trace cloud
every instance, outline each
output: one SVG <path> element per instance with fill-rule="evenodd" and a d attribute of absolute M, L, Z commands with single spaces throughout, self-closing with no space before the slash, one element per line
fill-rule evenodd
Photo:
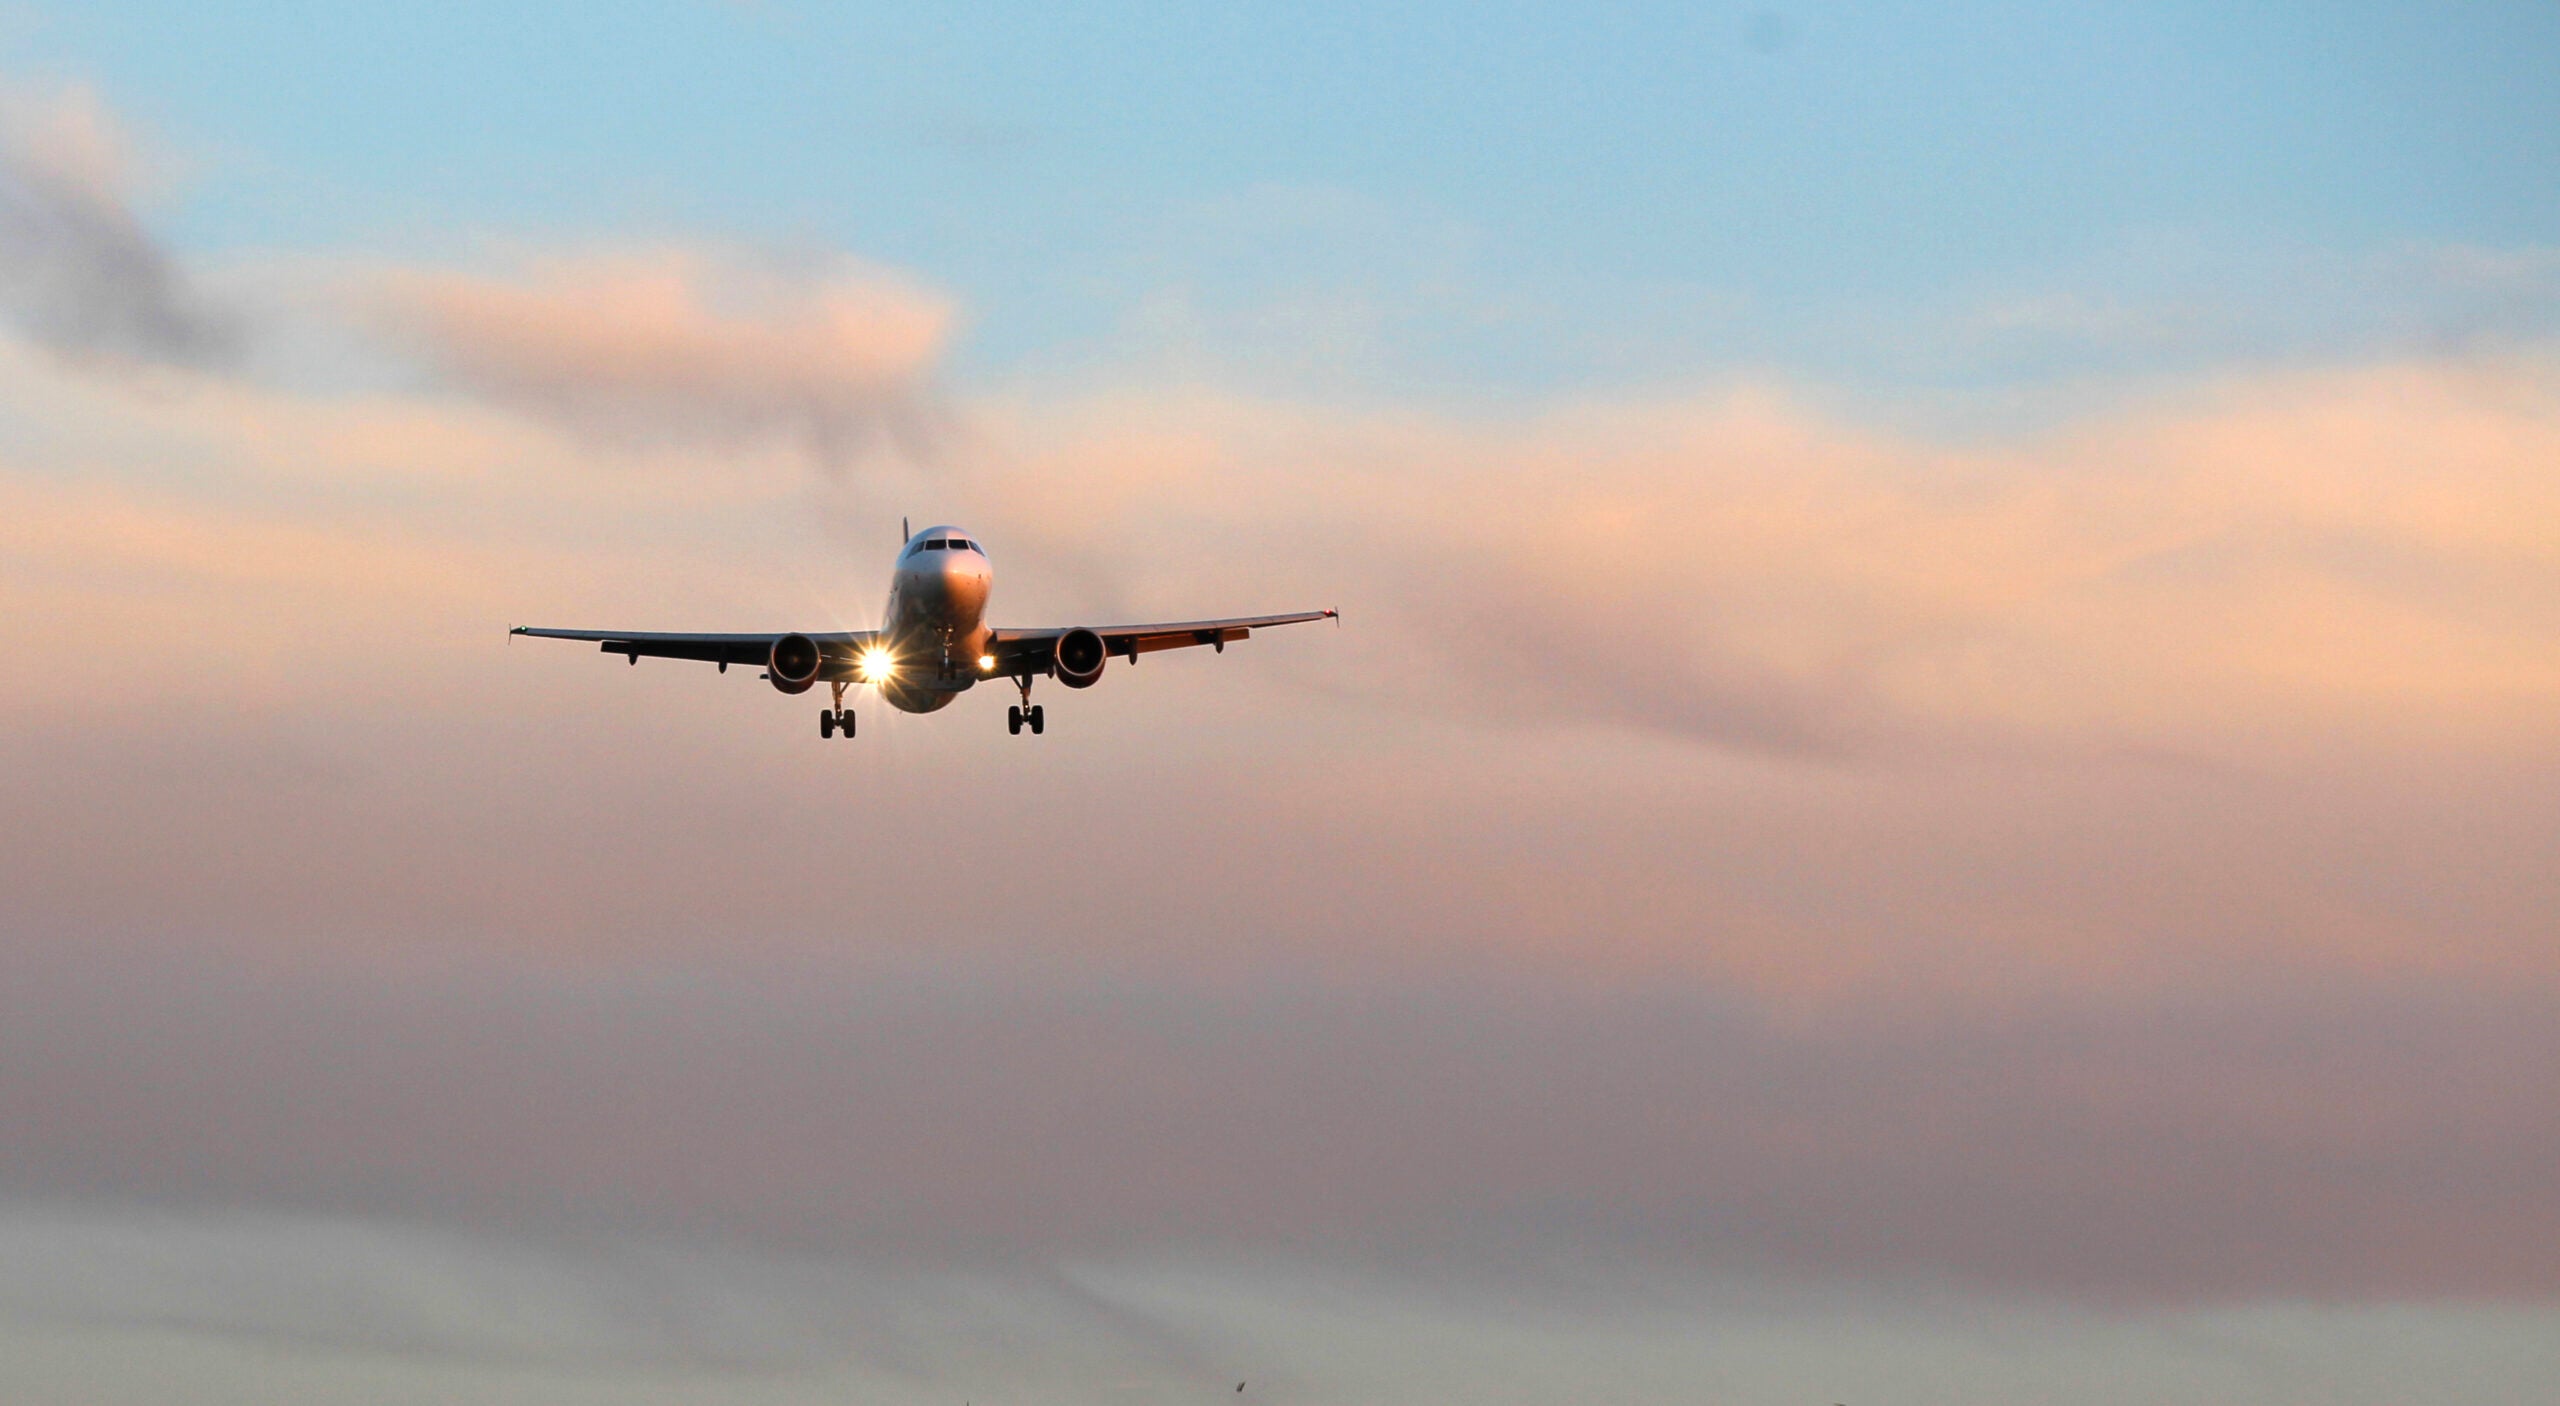
<path fill-rule="evenodd" d="M 1262 602 L 1336 604 L 1375 622 L 1369 687 L 1481 717 L 1626 726 L 1747 751 L 1815 757 L 1899 757 L 1973 750 L 2129 749 L 2236 763 L 2369 731 L 2428 746 L 2540 734 L 2559 685 L 2560 498 L 2538 465 L 2560 455 L 2560 376 L 2537 354 L 2465 363 L 2413 362 L 2213 380 L 2004 440 L 1940 442 L 1863 427 L 1765 385 L 1635 400 L 1567 402 L 1493 420 L 1350 413 L 1212 395 L 1009 407 L 989 432 L 1024 452 L 972 485 L 992 535 L 1110 575 L 1113 610 L 1158 610 L 1210 588 L 1238 612 Z"/>
<path fill-rule="evenodd" d="M 535 1243 L 325 1217 L 221 1215 L 0 1204 L 0 1389 L 23 1399 L 167 1400 L 173 1380 L 213 1399 L 443 1401 L 529 1391 L 558 1402 L 932 1402 L 994 1398 L 1086 1403 L 1207 1401 L 1247 1379 L 1250 1399 L 1537 1403 L 1709 1381 L 1741 1399 L 1792 1400 L 1818 1381 L 1825 1397 L 1891 1398 L 1918 1370 L 1981 1403 L 2044 1402 L 2067 1380 L 2080 1400 L 2130 1406 L 2185 1392 L 2262 1405 L 2410 1399 L 2458 1382 L 2467 1398 L 2527 1401 L 2550 1375 L 2555 1311 L 2536 1305 L 2275 1305 L 2182 1312 L 2091 1312 L 2048 1301 L 2033 1306 L 1944 1292 L 1895 1294 L 1647 1276 L 1640 1288 L 1525 1296 L 1516 1282 L 1471 1287 L 1438 1274 L 1326 1272 L 1298 1263 L 1085 1264 L 1059 1273 L 947 1273 L 816 1255 L 762 1256 L 666 1241 Z"/>
<path fill-rule="evenodd" d="M 512 278 L 419 269 L 388 271 L 366 285 L 359 299 L 374 323 L 448 385 L 609 441 L 732 447 L 785 440 L 835 469 L 879 449 L 925 458 L 938 431 L 928 386 L 950 335 L 952 312 L 945 301 L 874 269 L 842 260 L 808 268 L 669 247 L 653 251 L 538 260 Z"/>
<path fill-rule="evenodd" d="M 236 318 L 203 298 L 184 270 L 143 226 L 131 205 L 134 158 L 124 134 L 91 90 L 75 86 L 47 98 L 15 97 L 0 105 L 0 304 L 25 333 L 50 351 L 71 358 L 205 365 L 223 362 L 237 352 L 241 330 Z"/>
<path fill-rule="evenodd" d="M 1902 372 L 1934 367 L 1935 379 L 2015 384 L 2018 380 L 2198 373 L 2237 363 L 2343 363 L 2469 355 L 2502 356 L 2560 336 L 2560 250 L 2537 246 L 2489 247 L 2411 242 L 2348 250 L 2279 244 L 2254 247 L 2155 235 L 2105 252 L 2036 285 L 1959 295 L 1936 312 L 1905 312 L 1896 328 L 1863 327 L 1871 342 L 1896 347 Z"/>
<path fill-rule="evenodd" d="M 0 366 L 34 449 L 0 473 L 0 648 L 44 662 L 7 680 L 11 890 L 28 922 L 80 933 L 211 931 L 299 952 L 347 933 L 621 955 L 685 950 L 705 931 L 759 950 L 843 932 L 843 858 L 932 874 L 977 897 L 956 946 L 1219 965 L 1276 956 L 1392 971 L 1499 958 L 1606 979 L 1710 980 L 1775 1002 L 2177 987 L 2203 969 L 2272 982 L 2348 972 L 2544 984 L 2555 644 L 2548 372 L 2533 364 L 2245 378 L 2011 444 L 1945 446 L 1856 429 L 1763 390 L 1558 408 L 1500 424 L 1153 396 L 987 411 L 987 439 L 1045 451 L 951 470 L 950 502 L 997 547 L 1001 621 L 1054 622 L 1341 605 L 1350 624 L 1269 632 L 1239 654 L 1153 657 L 1051 710 L 1063 726 L 1037 804 L 914 818 L 856 800 L 902 784 L 1014 788 L 1023 755 L 982 746 L 1003 700 L 983 691 L 935 720 L 869 719 L 860 752 L 813 760 L 803 703 L 692 665 L 600 668 L 594 651 L 496 642 L 507 624 L 721 629 L 867 626 L 883 550 L 849 551 L 819 523 L 795 452 L 688 452 L 648 464 L 483 406 L 430 396 L 314 400 L 219 381 L 145 395 L 24 356 Z M 884 934 L 942 921 L 933 885 L 866 899 Z M 1091 875 L 1171 867 L 1218 883 L 1144 885 L 1088 910 Z M 879 768 L 840 790 L 811 765 Z"/>
<path fill-rule="evenodd" d="M 1407 1256 L 1494 1275 L 1513 1255 L 2119 1299 L 2552 1293 L 2551 1119 L 2510 1076 L 2552 1059 L 2553 805 L 2552 372 L 2537 358 L 2234 378 L 1987 446 L 1875 431 L 1764 385 L 1474 418 L 1137 393 L 1067 402 L 971 401 L 986 457 L 956 457 L 940 482 L 997 549 L 1011 621 L 1341 604 L 1350 627 L 1271 633 L 1225 655 L 1156 657 L 1052 708 L 1043 747 L 1008 745 L 988 695 L 927 720 L 866 716 L 860 746 L 819 749 L 806 712 L 745 676 L 500 642 L 508 622 L 732 628 L 859 624 L 881 562 L 816 532 L 797 449 L 671 445 L 636 473 L 610 440 L 442 394 L 324 398 L 206 378 L 148 394 L 16 349 L 0 365 L 25 441 L 0 462 L 0 643 L 33 666 L 0 687 L 6 1035 L 0 1187 L 16 1197 L 419 1222 L 465 1234 L 646 1234 L 893 1262 L 1055 1264 L 1080 1255 Z"/>
<path fill-rule="evenodd" d="M 17 1196 L 418 1220 L 468 1233 L 560 1238 L 587 1230 L 956 1268 L 1174 1256 L 1301 1256 L 1345 1265 L 1467 1264 L 1522 1273 L 1596 1254 L 1667 1272 L 1922 1283 L 2113 1302 L 2560 1295 L 2560 1212 L 2544 1171 L 2560 1150 L 2560 1118 L 2520 1071 L 2560 1058 L 2549 998 L 2356 986 L 2035 1008 L 1992 1021 L 1875 1009 L 1786 1024 L 1699 990 L 1591 991 L 1456 976 L 1345 987 L 1268 967 L 1252 982 L 1184 983 L 1139 974 L 696 961 L 611 972 L 493 958 L 306 972 L 162 956 L 62 975 L 60 961 L 9 964 L 17 1001 L 0 1101 L 14 1131 L 0 1173 Z"/>

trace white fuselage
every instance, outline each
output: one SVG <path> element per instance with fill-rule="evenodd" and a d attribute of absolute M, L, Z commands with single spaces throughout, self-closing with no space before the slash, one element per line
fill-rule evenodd
<path fill-rule="evenodd" d="M 896 662 L 893 674 L 877 688 L 884 700 L 903 711 L 921 713 L 945 706 L 980 677 L 978 659 L 989 639 L 984 614 L 992 582 L 992 566 L 974 537 L 962 528 L 946 525 L 927 528 L 908 539 L 895 564 L 881 631 Z"/>

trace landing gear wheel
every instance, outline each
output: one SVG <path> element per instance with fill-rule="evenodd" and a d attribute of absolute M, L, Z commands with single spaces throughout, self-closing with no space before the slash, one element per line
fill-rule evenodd
<path fill-rule="evenodd" d="M 832 737 L 840 730 L 843 736 L 851 739 L 855 734 L 855 715 L 849 710 L 822 710 L 820 728 L 822 739 Z"/>
<path fill-rule="evenodd" d="M 1017 705 L 1009 705 L 1007 722 L 1009 735 L 1019 735 L 1023 728 L 1025 721 L 1022 708 Z"/>
<path fill-rule="evenodd" d="M 1032 732 L 1037 736 L 1045 732 L 1045 716 L 1044 705 L 1033 705 L 1028 711 L 1028 724 Z"/>

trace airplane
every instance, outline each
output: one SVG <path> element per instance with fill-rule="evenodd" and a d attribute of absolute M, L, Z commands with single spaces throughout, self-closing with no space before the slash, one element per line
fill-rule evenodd
<path fill-rule="evenodd" d="M 1140 654 L 1205 644 L 1219 651 L 1265 627 L 1338 618 L 1336 610 L 1155 624 L 995 630 L 982 620 L 992 583 L 992 564 L 981 541 L 960 526 L 940 525 L 912 533 L 902 521 L 902 546 L 896 561 L 881 630 L 708 634 L 513 627 L 509 635 L 591 642 L 635 665 L 642 656 L 714 662 L 724 674 L 732 664 L 762 667 L 761 677 L 785 695 L 799 695 L 822 681 L 832 690 L 833 706 L 820 713 L 820 737 L 855 736 L 855 715 L 844 703 L 849 686 L 868 683 L 889 706 L 908 713 L 929 713 L 947 706 L 981 680 L 1006 679 L 1018 688 L 1022 702 L 1008 707 L 1008 731 L 1045 733 L 1045 706 L 1030 703 L 1032 680 L 1046 675 L 1077 691 L 1097 683 L 1112 656 L 1125 656 L 1133 667 Z"/>

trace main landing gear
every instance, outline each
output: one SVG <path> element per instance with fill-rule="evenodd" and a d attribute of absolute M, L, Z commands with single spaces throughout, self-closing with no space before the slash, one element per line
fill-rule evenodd
<path fill-rule="evenodd" d="M 830 681 L 834 703 L 833 708 L 820 712 L 820 729 L 822 739 L 833 737 L 840 731 L 843 737 L 850 739 L 856 735 L 855 714 L 843 705 L 847 684 L 843 681 Z"/>
<path fill-rule="evenodd" d="M 1010 735 L 1019 735 L 1027 725 L 1034 735 L 1043 734 L 1045 727 L 1045 715 L 1043 707 L 1030 704 L 1030 676 L 1026 673 L 1015 678 L 1022 699 L 1021 705 L 1008 707 L 1008 729 Z"/>

